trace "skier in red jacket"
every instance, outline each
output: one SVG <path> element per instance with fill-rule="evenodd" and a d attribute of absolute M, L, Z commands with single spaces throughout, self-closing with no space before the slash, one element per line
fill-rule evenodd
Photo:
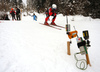
<path fill-rule="evenodd" d="M 56 12 L 57 8 L 56 4 L 52 4 L 52 7 L 47 10 L 46 13 L 45 23 L 43 24 L 48 25 L 49 25 L 47 22 L 50 16 L 54 16 L 53 17 L 51 24 L 52 25 L 56 25 L 54 21 L 55 21 L 56 17 Z"/>
<path fill-rule="evenodd" d="M 13 20 L 15 19 L 16 21 L 15 17 L 16 13 L 13 9 L 12 7 L 10 13 L 12 17 L 12 21 Z"/>

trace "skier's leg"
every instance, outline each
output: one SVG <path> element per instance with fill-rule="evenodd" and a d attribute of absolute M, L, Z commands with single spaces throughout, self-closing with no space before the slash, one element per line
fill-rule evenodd
<path fill-rule="evenodd" d="M 20 14 L 19 16 L 19 20 L 22 20 L 20 18 Z"/>
<path fill-rule="evenodd" d="M 45 22 L 47 22 L 50 16 L 49 14 L 48 14 L 45 19 Z"/>
<path fill-rule="evenodd" d="M 18 16 L 18 21 L 19 19 L 19 14 Z"/>
<path fill-rule="evenodd" d="M 14 14 L 14 16 L 15 21 L 16 19 Z"/>
<path fill-rule="evenodd" d="M 18 15 L 16 15 L 17 19 L 18 21 Z"/>
<path fill-rule="evenodd" d="M 49 14 L 46 14 L 46 16 L 47 18 Z M 48 20 L 50 20 L 49 17 Z"/>
<path fill-rule="evenodd" d="M 52 16 L 54 16 L 52 20 L 52 24 L 51 22 L 52 25 L 56 25 L 54 22 L 56 18 L 56 13 L 54 13 L 54 15 Z"/>
<path fill-rule="evenodd" d="M 12 20 L 14 20 L 14 16 L 12 14 Z"/>
<path fill-rule="evenodd" d="M 45 23 L 43 24 L 48 25 L 49 25 L 47 22 L 50 16 L 49 13 L 45 19 Z"/>

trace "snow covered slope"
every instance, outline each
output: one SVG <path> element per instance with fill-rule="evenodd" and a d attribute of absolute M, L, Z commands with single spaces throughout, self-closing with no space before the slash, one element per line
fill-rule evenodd
<path fill-rule="evenodd" d="M 79 52 L 79 50 L 77 47 L 76 38 L 72 39 L 71 50 L 71 54 L 69 57 L 67 54 L 67 41 L 69 41 L 68 37 L 67 37 L 65 29 L 61 28 L 63 30 L 59 30 L 52 28 L 40 24 L 38 23 L 43 23 L 45 18 L 45 15 L 36 13 L 36 14 L 38 17 L 38 21 L 33 21 L 33 18 L 29 16 L 27 17 L 23 17 L 23 20 L 21 21 L 1 21 L 0 26 L 0 72 L 99 72 L 100 70 L 100 51 L 99 47 L 100 27 L 100 20 L 98 19 L 91 19 L 91 22 L 89 17 L 77 16 L 68 16 L 69 20 L 70 25 L 71 23 L 71 28 L 72 32 L 74 30 L 73 26 L 75 26 L 78 31 L 78 34 L 81 38 L 82 36 L 82 31 L 85 30 L 89 30 L 90 39 L 91 43 L 91 47 L 88 49 L 89 55 L 90 60 L 92 67 L 88 66 L 87 70 L 83 71 L 78 69 L 75 65 L 76 61 L 74 58 L 74 53 Z M 58 15 L 56 20 L 56 24 L 63 26 L 65 26 L 66 22 L 66 17 L 62 16 L 63 15 Z M 80 58 L 85 58 L 85 57 L 80 55 Z M 70 21 L 73 19 L 74 17 L 74 21 Z"/>

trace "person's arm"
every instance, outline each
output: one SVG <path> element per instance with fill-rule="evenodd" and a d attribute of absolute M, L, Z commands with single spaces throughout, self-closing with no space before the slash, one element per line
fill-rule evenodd
<path fill-rule="evenodd" d="M 49 10 L 49 15 L 50 15 L 54 14 L 52 12 L 51 13 L 52 9 L 51 7 Z"/>
<path fill-rule="evenodd" d="M 14 12 L 16 16 L 16 12 L 14 10 Z"/>

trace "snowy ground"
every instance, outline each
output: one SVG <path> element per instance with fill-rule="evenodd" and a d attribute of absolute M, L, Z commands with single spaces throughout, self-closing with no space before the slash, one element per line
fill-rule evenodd
<path fill-rule="evenodd" d="M 25 17 L 23 17 L 22 21 L 1 21 L 0 26 L 0 72 L 100 72 L 100 50 L 99 46 L 100 28 L 100 19 L 92 19 L 88 17 L 78 16 L 68 16 L 69 20 L 69 24 L 71 24 L 71 28 L 72 32 L 74 30 L 73 26 L 75 26 L 78 32 L 78 34 L 81 38 L 82 36 L 82 31 L 85 30 L 89 30 L 90 39 L 91 43 L 91 47 L 88 49 L 89 55 L 90 60 L 92 67 L 88 66 L 88 68 L 84 71 L 83 71 L 79 69 L 75 66 L 76 61 L 74 58 L 74 53 L 79 52 L 79 50 L 77 47 L 76 38 L 72 39 L 71 50 L 71 56 L 67 55 L 67 41 L 69 41 L 68 37 L 67 37 L 65 29 L 60 30 L 54 29 L 40 24 L 38 23 L 43 23 L 45 18 L 45 15 L 36 13 L 36 14 L 38 17 L 38 21 L 33 21 L 33 18 L 29 16 Z M 60 14 L 61 15 L 58 15 L 56 20 L 56 24 L 63 26 L 65 26 L 66 22 L 66 17 L 65 17 Z M 80 58 L 85 58 L 84 56 L 80 55 Z M 71 20 L 74 18 L 74 21 Z"/>

